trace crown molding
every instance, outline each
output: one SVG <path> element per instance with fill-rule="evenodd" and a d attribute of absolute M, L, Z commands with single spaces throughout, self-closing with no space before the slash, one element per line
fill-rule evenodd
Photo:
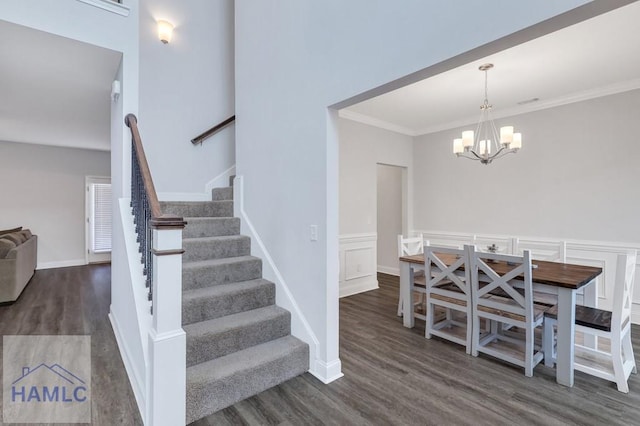
<path fill-rule="evenodd" d="M 500 110 L 496 111 L 492 111 L 492 119 L 498 119 L 528 113 L 588 100 L 616 94 L 638 89 L 640 89 L 640 78 L 621 82 L 619 82 L 609 85 L 577 92 L 547 100 L 540 101 L 530 104 Z M 462 119 L 438 125 L 425 127 L 414 131 L 416 135 L 424 135 L 465 126 L 477 122 L 478 116 Z"/>
<path fill-rule="evenodd" d="M 633 90 L 640 89 L 640 78 L 607 85 L 597 88 L 581 91 L 547 100 L 543 100 L 530 104 L 499 110 L 492 111 L 492 119 L 498 119 L 528 113 L 551 108 L 625 92 Z M 345 109 L 339 111 L 339 116 L 342 118 L 387 130 L 413 137 L 420 136 L 465 126 L 467 126 L 471 123 L 477 123 L 478 116 L 469 117 L 432 126 L 416 129 L 412 129 L 349 110 Z"/>
<path fill-rule="evenodd" d="M 339 110 L 339 117 L 364 124 L 398 133 L 405 135 L 414 137 L 420 135 L 414 131 L 414 130 L 379 119 L 374 118 L 370 116 L 345 109 Z"/>

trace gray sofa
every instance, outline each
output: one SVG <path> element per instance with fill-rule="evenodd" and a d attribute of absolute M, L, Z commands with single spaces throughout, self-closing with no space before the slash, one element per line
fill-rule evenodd
<path fill-rule="evenodd" d="M 29 229 L 15 228 L 15 229 L 0 231 L 0 303 L 15 302 L 33 275 L 37 264 L 37 236 L 32 234 Z"/>

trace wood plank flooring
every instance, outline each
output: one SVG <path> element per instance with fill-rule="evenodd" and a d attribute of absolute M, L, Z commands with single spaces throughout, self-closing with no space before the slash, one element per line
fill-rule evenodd
<path fill-rule="evenodd" d="M 527 379 L 520 369 L 487 357 L 476 358 L 466 355 L 462 347 L 438 339 L 424 340 L 424 322 L 419 320 L 415 329 L 406 329 L 397 315 L 397 278 L 379 274 L 380 289 L 342 299 L 340 303 L 340 356 L 345 377 L 325 386 L 308 373 L 192 424 L 196 426 L 215 425 L 527 425 L 640 425 L 640 377 L 632 374 L 629 394 L 618 393 L 614 384 L 576 372 L 576 387 L 569 389 L 555 384 L 555 371 L 541 365 L 536 367 L 533 378 Z M 17 303 L 0 307 L 0 330 L 3 335 L 24 334 L 88 334 L 92 336 L 93 425 L 140 425 L 141 421 L 107 316 L 110 302 L 110 270 L 108 265 L 38 271 Z M 640 328 L 633 326 L 635 355 L 640 352 Z"/>
<path fill-rule="evenodd" d="M 535 369 L 533 378 L 526 378 L 522 370 L 486 356 L 475 358 L 466 354 L 463 347 L 435 338 L 424 340 L 424 322 L 418 320 L 414 329 L 403 328 L 401 318 L 396 317 L 398 278 L 379 273 L 380 289 L 341 299 L 340 304 L 340 356 L 345 377 L 325 386 L 308 373 L 192 424 L 197 426 L 210 425 L 506 425 L 640 425 L 640 377 L 632 374 L 629 394 L 618 393 L 614 384 L 577 372 L 574 388 L 569 389 L 555 384 L 555 370 L 540 365 Z M 636 355 L 640 352 L 640 327 L 633 326 L 634 348 Z"/>
<path fill-rule="evenodd" d="M 77 267 L 52 269 L 37 271 L 19 299 L 12 305 L 0 306 L 0 334 L 5 335 L 91 335 L 92 399 L 92 424 L 109 426 L 114 425 L 142 425 L 138 410 L 108 317 L 110 301 L 111 278 L 110 265 L 92 265 Z"/>

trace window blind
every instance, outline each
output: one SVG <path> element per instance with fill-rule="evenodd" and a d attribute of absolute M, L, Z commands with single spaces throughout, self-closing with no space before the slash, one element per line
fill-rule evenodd
<path fill-rule="evenodd" d="M 92 184 L 93 198 L 93 219 L 92 217 L 93 245 L 92 249 L 94 253 L 102 252 L 107 252 L 111 251 L 112 227 L 112 217 L 111 198 L 112 200 L 111 184 Z"/>

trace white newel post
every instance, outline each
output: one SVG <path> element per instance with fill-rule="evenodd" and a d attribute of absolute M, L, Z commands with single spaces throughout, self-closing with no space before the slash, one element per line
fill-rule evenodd
<path fill-rule="evenodd" d="M 186 418 L 186 335 L 182 328 L 182 240 L 182 229 L 153 229 L 153 321 L 149 336 L 149 344 L 147 425 L 160 426 L 185 424 Z"/>

